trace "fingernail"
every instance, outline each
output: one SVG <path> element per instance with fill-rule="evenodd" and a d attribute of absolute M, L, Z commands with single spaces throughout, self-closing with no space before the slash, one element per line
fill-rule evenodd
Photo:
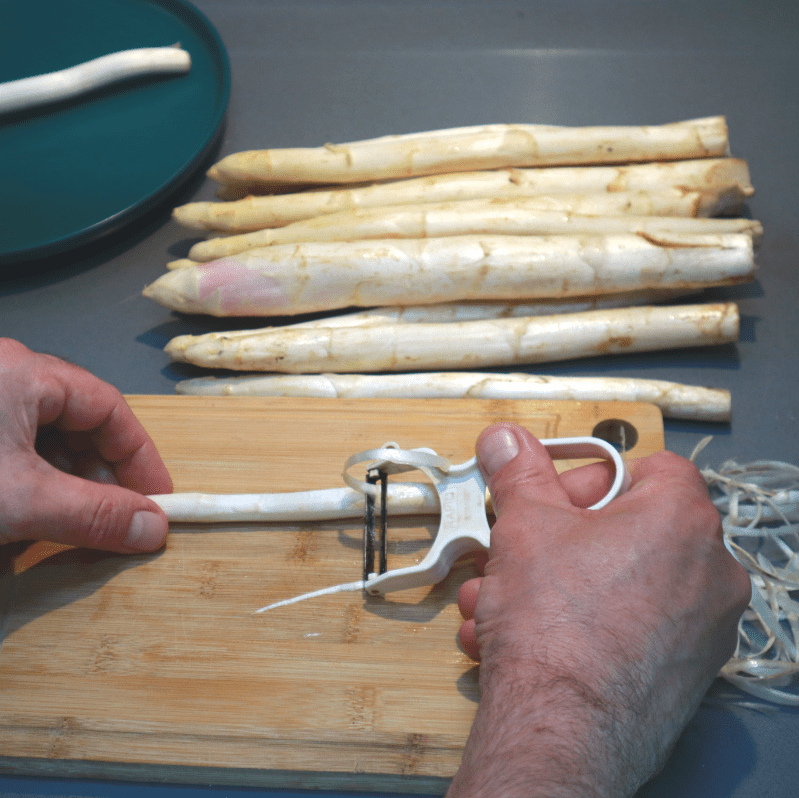
<path fill-rule="evenodd" d="M 519 447 L 515 435 L 507 428 L 498 428 L 488 433 L 481 441 L 478 455 L 481 467 L 487 476 L 492 475 L 519 454 Z"/>
<path fill-rule="evenodd" d="M 127 548 L 138 551 L 152 551 L 159 548 L 163 544 L 167 531 L 164 519 L 158 514 L 148 511 L 137 511 L 133 516 L 129 529 L 124 542 Z"/>

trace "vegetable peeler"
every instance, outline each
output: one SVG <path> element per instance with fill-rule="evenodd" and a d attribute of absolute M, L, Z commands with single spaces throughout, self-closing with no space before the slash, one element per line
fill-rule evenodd
<path fill-rule="evenodd" d="M 490 545 L 490 529 L 487 510 L 487 486 L 474 457 L 461 464 L 454 464 L 429 448 L 403 449 L 391 441 L 380 448 L 367 450 L 351 456 L 345 463 L 343 477 L 347 485 L 365 496 L 364 547 L 364 572 L 361 580 L 310 592 L 263 607 L 258 613 L 311 598 L 341 591 L 364 590 L 372 596 L 419 586 L 435 584 L 445 578 L 456 560 L 470 551 L 487 550 Z M 439 527 L 430 550 L 420 563 L 388 571 L 386 562 L 388 497 L 388 475 L 419 469 L 430 479 L 438 496 L 440 511 Z M 603 498 L 589 508 L 595 510 L 604 507 L 629 486 L 629 476 L 619 452 L 604 440 L 592 436 L 540 440 L 553 460 L 566 459 L 599 458 L 613 462 L 615 470 L 613 483 Z M 352 466 L 367 461 L 367 479 L 361 480 L 349 473 Z M 380 515 L 378 535 L 376 516 L 378 510 Z M 377 569 L 374 562 L 378 554 L 379 558 Z"/>

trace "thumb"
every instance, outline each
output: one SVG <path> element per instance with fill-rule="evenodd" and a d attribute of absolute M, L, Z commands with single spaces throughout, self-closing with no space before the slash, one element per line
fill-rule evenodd
<path fill-rule="evenodd" d="M 515 424 L 501 423 L 489 427 L 480 434 L 476 446 L 478 463 L 488 486 L 495 512 L 499 516 L 513 501 L 521 501 L 525 504 L 539 502 L 571 508 L 572 503 L 561 481 L 550 456 L 543 444 L 527 430 Z"/>
<path fill-rule="evenodd" d="M 93 482 L 67 474 L 48 465 L 43 468 L 29 470 L 11 483 L 11 489 L 4 497 L 3 517 L 9 527 L 2 536 L 15 540 L 32 539 L 45 540 L 76 546 L 125 553 L 148 552 L 160 548 L 165 542 L 168 526 L 165 514 L 153 501 L 138 493 L 118 486 Z"/>

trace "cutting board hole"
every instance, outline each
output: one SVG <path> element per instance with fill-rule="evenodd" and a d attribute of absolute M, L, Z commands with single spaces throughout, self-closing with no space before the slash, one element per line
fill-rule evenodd
<path fill-rule="evenodd" d="M 638 441 L 638 431 L 634 425 L 624 420 L 618 419 L 605 419 L 597 424 L 592 431 L 592 435 L 611 444 L 621 452 L 626 452 L 634 448 Z"/>

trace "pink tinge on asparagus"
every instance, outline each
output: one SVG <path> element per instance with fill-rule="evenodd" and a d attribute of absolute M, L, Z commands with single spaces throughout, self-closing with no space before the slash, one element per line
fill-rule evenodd
<path fill-rule="evenodd" d="M 287 313 L 292 301 L 279 282 L 264 271 L 256 271 L 233 259 L 225 259 L 206 265 L 199 265 L 198 270 L 197 296 L 200 303 L 211 302 L 219 309 L 219 315 L 247 315 L 251 312 L 260 313 L 262 308 L 270 308 L 279 314 L 284 307 Z"/>

